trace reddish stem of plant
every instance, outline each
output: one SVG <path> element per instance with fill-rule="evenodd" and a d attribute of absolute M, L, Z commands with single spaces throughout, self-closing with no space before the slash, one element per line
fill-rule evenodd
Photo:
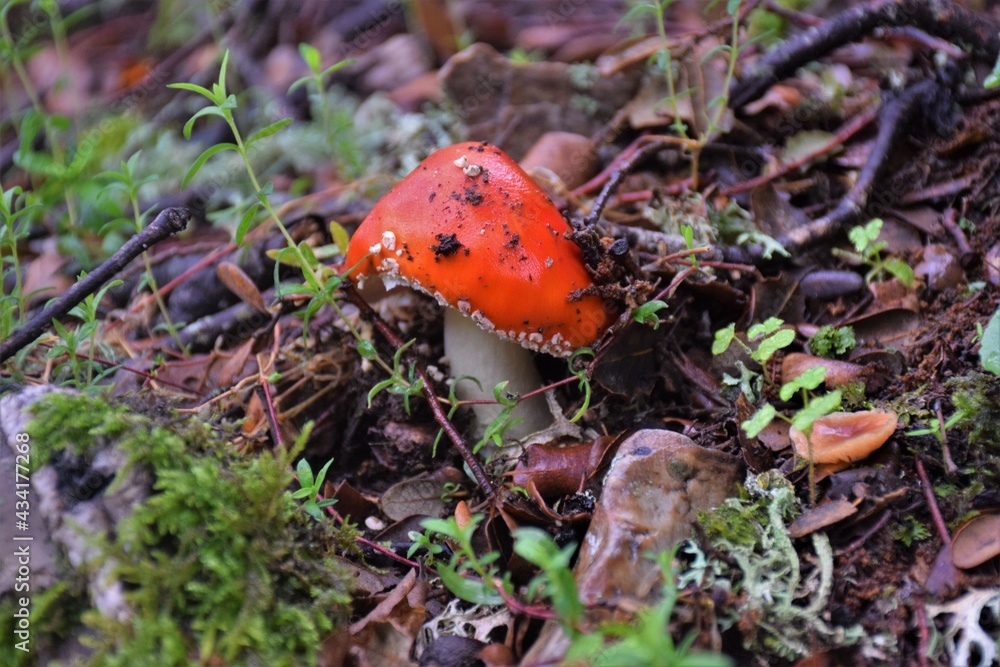
<path fill-rule="evenodd" d="M 504 599 L 505 603 L 512 612 L 539 619 L 548 620 L 555 620 L 559 618 L 552 610 L 547 607 L 536 605 L 526 605 L 505 591 L 499 579 L 494 579 L 494 585 L 500 596 Z"/>
<path fill-rule="evenodd" d="M 269 383 L 265 380 L 259 387 L 261 393 L 260 397 L 266 408 L 265 412 L 272 435 L 272 438 L 276 447 L 281 447 L 283 444 L 276 414 L 269 388 Z"/>
<path fill-rule="evenodd" d="M 478 484 L 491 500 L 496 498 L 497 492 L 496 487 L 465 440 L 450 421 L 442 406 L 440 401 L 434 390 L 430 379 L 421 365 L 415 362 L 412 368 L 423 383 L 426 398 L 435 420 L 453 442 Z M 397 350 L 405 344 L 393 330 L 370 306 L 358 293 L 352 284 L 345 282 L 343 288 L 348 300 L 357 307 L 371 321 L 382 336 Z"/>
<path fill-rule="evenodd" d="M 918 631 L 918 641 L 917 654 L 920 667 L 929 667 L 928 652 L 928 648 L 930 639 L 927 620 L 923 598 L 918 596 L 913 608 L 916 619 Z"/>
<path fill-rule="evenodd" d="M 421 568 L 420 563 L 411 560 L 397 554 L 393 551 L 368 539 L 361 536 L 356 536 L 355 541 L 376 551 L 393 560 L 412 568 Z M 331 506 L 326 506 L 327 511 L 337 523 L 342 525 L 344 521 L 343 517 Z M 316 495 L 316 501 L 321 501 L 325 499 L 321 492 Z M 293 477 L 295 481 L 301 484 L 297 475 L 293 473 Z"/>
<path fill-rule="evenodd" d="M 727 196 L 746 191 L 769 182 L 804 166 L 814 159 L 831 151 L 840 146 L 849 138 L 874 121 L 878 114 L 878 109 L 873 108 L 860 113 L 838 129 L 833 138 L 829 142 L 794 161 L 784 165 L 771 173 L 761 175 L 743 182 L 722 189 L 720 193 Z"/>
<path fill-rule="evenodd" d="M 933 488 L 922 462 L 919 458 L 915 458 L 915 466 L 917 473 L 921 480 L 923 492 L 929 509 L 936 528 L 944 544 L 950 549 L 952 542 L 942 515 L 934 497 Z"/>

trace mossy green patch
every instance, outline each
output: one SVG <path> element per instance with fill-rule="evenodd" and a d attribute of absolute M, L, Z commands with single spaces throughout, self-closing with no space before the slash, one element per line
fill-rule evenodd
<path fill-rule="evenodd" d="M 312 520 L 290 494 L 292 453 L 240 455 L 203 422 L 182 419 L 156 425 L 149 417 L 81 395 L 55 394 L 38 403 L 30 429 L 35 443 L 47 443 L 46 457 L 68 446 L 79 454 L 99 447 L 103 436 L 128 453 L 129 465 L 147 468 L 155 479 L 150 496 L 116 526 L 116 535 L 100 538 L 102 557 L 115 563 L 115 576 L 125 583 L 132 616 L 125 621 L 107 618 L 91 608 L 82 617 L 91 630 L 85 640 L 95 651 L 86 664 L 107 666 L 145 664 L 155 655 L 157 665 L 222 664 L 298 665 L 315 663 L 318 647 L 327 634 L 346 619 L 351 581 L 334 559 L 334 552 L 345 536 L 327 523 Z"/>

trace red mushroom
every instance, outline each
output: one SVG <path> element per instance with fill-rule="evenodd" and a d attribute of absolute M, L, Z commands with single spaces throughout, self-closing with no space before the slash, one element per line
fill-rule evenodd
<path fill-rule="evenodd" d="M 401 280 L 471 317 L 481 326 L 530 349 L 566 357 L 577 348 L 593 343 L 610 320 L 602 299 L 596 296 L 579 296 L 576 291 L 593 286 L 578 247 L 564 236 L 571 228 L 540 187 L 507 155 L 490 144 L 470 142 L 447 147 L 432 154 L 379 201 L 352 237 L 346 266 L 362 262 L 350 275 L 356 279 L 376 273 Z"/>
<path fill-rule="evenodd" d="M 345 263 L 359 282 L 378 273 L 389 286 L 401 281 L 436 298 L 441 304 L 458 310 L 483 328 L 524 347 L 557 356 L 569 356 L 575 349 L 592 344 L 612 319 L 601 297 L 581 293 L 594 284 L 585 266 L 579 247 L 565 236 L 572 229 L 541 188 L 507 154 L 487 143 L 466 142 L 441 149 L 427 158 L 378 202 L 353 235 Z M 495 354 L 478 348 L 479 364 Z M 473 372 L 486 385 L 492 379 Z M 452 374 L 460 374 L 452 357 Z M 490 398 L 492 385 L 485 386 Z"/>

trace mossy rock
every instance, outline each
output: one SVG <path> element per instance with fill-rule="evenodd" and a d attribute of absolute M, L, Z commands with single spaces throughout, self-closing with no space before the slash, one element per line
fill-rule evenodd
<path fill-rule="evenodd" d="M 322 640 L 347 619 L 351 578 L 335 560 L 335 553 L 351 536 L 325 522 L 313 521 L 290 495 L 292 452 L 241 454 L 207 423 L 174 417 L 156 422 L 145 415 L 84 395 L 58 392 L 45 396 L 30 408 L 35 417 L 27 429 L 33 444 L 33 458 L 58 471 L 54 486 L 66 508 L 119 495 L 125 485 L 145 484 L 146 488 L 125 496 L 142 499 L 116 514 L 111 530 L 85 536 L 92 556 L 80 564 L 80 556 L 62 559 L 59 587 L 44 591 L 32 589 L 32 654 L 0 648 L 0 662 L 11 665 L 51 663 L 52 658 L 68 655 L 61 645 L 79 640 L 87 649 L 71 653 L 76 663 L 87 665 L 178 665 L 314 665 Z M 67 468 L 81 472 L 110 451 L 122 465 L 109 483 L 100 484 L 92 499 L 66 494 L 73 486 Z M 95 602 L 96 575 L 107 573 L 123 593 L 119 612 L 108 613 L 109 605 Z M 0 597 L 4 627 L 12 623 L 12 592 Z M 54 541 L 62 552 L 69 551 L 55 535 Z M 45 471 L 37 468 L 31 476 L 45 478 Z M 10 637 L 13 627 L 2 629 Z"/>

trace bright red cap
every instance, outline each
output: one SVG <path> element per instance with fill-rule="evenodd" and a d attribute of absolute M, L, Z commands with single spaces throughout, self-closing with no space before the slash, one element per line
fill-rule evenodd
<path fill-rule="evenodd" d="M 540 187 L 506 154 L 488 143 L 467 142 L 441 149 L 427 158 L 378 202 L 353 236 L 345 263 L 349 267 L 362 262 L 350 275 L 356 279 L 379 272 L 390 285 L 393 278 L 416 287 L 474 319 L 482 327 L 531 349 L 559 356 L 568 356 L 574 349 L 592 344 L 611 320 L 601 298 L 588 295 L 571 302 L 570 293 L 593 285 L 578 246 L 564 236 L 571 228 Z"/>

